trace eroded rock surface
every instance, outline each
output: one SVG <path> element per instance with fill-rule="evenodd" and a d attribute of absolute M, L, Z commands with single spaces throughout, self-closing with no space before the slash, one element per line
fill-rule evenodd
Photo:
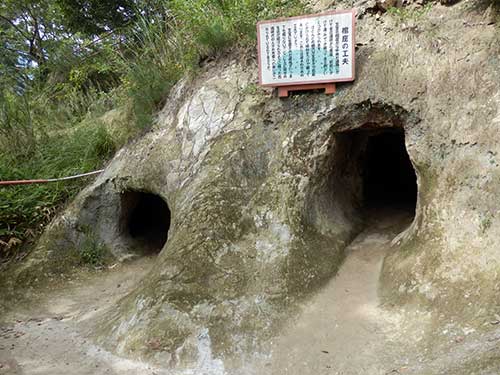
<path fill-rule="evenodd" d="M 435 4 L 424 16 L 405 18 L 386 14 L 381 18 L 364 11 L 368 2 L 361 2 L 358 21 L 356 82 L 339 85 L 335 96 L 310 93 L 281 100 L 258 88 L 255 62 L 226 59 L 212 63 L 195 79 L 182 81 L 174 89 L 153 130 L 118 153 L 107 168 L 47 230 L 34 254 L 17 275 L 23 279 L 60 270 L 89 234 L 121 259 L 142 253 L 124 225 L 134 210 L 124 210 L 123 195 L 129 192 L 147 192 L 163 198 L 172 214 L 167 239 L 152 270 L 136 289 L 96 320 L 94 331 L 98 341 L 122 355 L 140 357 L 181 368 L 203 359 L 216 368 L 233 357 L 242 360 L 246 354 L 261 351 L 261 344 L 275 335 L 297 306 L 334 276 L 342 261 L 344 250 L 363 226 L 363 173 L 358 162 L 371 135 L 389 129 L 404 129 L 407 150 L 418 177 L 418 198 L 414 223 L 396 239 L 383 267 L 380 290 L 389 306 L 416 304 L 436 312 L 436 324 L 451 318 L 470 329 L 480 329 L 499 308 L 500 159 L 500 44 L 497 8 L 490 2 L 464 1 L 450 8 Z"/>

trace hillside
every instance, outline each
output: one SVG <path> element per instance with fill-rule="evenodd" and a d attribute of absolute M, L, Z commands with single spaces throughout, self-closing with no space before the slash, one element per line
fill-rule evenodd
<path fill-rule="evenodd" d="M 500 137 L 500 3 L 495 1 L 421 2 L 361 2 L 293 2 L 287 1 L 193 2 L 191 8 L 174 1 L 165 25 L 175 21 L 182 31 L 153 32 L 158 8 L 134 21 L 143 26 L 120 54 L 126 67 L 113 89 L 98 91 L 80 119 L 62 129 L 47 128 L 45 137 L 34 137 L 54 159 L 1 157 L 1 171 L 28 171 L 43 160 L 62 173 L 105 167 L 98 177 L 69 185 L 60 184 L 0 190 L 0 206 L 13 218 L 15 201 L 27 214 L 14 218 L 27 228 L 51 222 L 10 255 L 1 276 L 4 314 L 0 347 L 0 363 L 12 373 L 145 374 L 497 374 L 500 370 L 500 262 L 499 258 L 500 208 Z M 259 87 L 254 27 L 256 20 L 354 7 L 356 11 L 356 81 L 337 84 L 335 95 L 314 91 L 278 98 L 274 89 Z M 54 197 L 38 209 L 49 209 L 46 219 L 36 218 L 27 196 L 37 193 L 36 200 Z M 68 142 L 63 149 L 52 145 L 58 138 L 86 144 L 81 151 Z M 79 134 L 92 134 L 90 146 Z M 64 107 L 53 104 L 56 115 Z M 106 103 L 93 113 L 95 103 Z M 11 230 L 4 237 L 17 238 Z"/>

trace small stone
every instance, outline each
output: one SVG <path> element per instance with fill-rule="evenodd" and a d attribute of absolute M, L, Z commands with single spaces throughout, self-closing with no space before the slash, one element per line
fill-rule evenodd
<path fill-rule="evenodd" d="M 495 325 L 496 325 L 500 324 L 500 316 L 498 314 L 494 314 L 494 320 L 491 321 L 490 324 Z"/>
<path fill-rule="evenodd" d="M 397 0 L 378 0 L 377 2 L 377 6 L 380 10 L 385 11 L 389 10 L 388 9 L 393 7 L 396 6 L 397 2 Z"/>

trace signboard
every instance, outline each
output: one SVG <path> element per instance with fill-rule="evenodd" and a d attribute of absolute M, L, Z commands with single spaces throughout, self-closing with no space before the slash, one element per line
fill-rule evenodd
<path fill-rule="evenodd" d="M 313 84 L 350 81 L 354 80 L 355 11 L 350 9 L 345 11 L 333 11 L 320 14 L 265 21 L 257 23 L 258 47 L 259 75 L 260 84 L 264 86 L 282 86 L 304 84 Z"/>

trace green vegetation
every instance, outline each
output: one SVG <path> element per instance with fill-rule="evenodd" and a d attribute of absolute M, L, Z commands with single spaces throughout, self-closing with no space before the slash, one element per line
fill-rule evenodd
<path fill-rule="evenodd" d="M 394 7 L 390 7 L 387 11 L 390 15 L 394 16 L 399 22 L 403 22 L 416 21 L 429 12 L 432 7 L 432 3 L 428 3 L 423 6 L 424 7 L 414 8 Z"/>
<path fill-rule="evenodd" d="M 113 0 L 104 2 L 96 0 L 4 0 L 0 5 L 0 180 L 7 180 L 60 177 L 98 169 L 125 143 L 148 129 L 171 88 L 181 76 L 194 73 L 204 59 L 220 56 L 231 48 L 254 48 L 256 20 L 296 14 L 305 9 L 299 0 Z M 60 207 L 78 192 L 90 180 L 84 180 L 44 185 L 29 185 L 0 188 L 0 258 L 15 255 L 22 246 L 29 247 Z M 116 111 L 113 121 L 108 121 L 112 108 Z M 94 263 L 94 255 L 89 256 L 89 261 Z"/>
<path fill-rule="evenodd" d="M 482 218 L 479 225 L 481 234 L 484 234 L 491 226 L 493 222 L 494 217 L 492 214 L 488 213 Z"/>
<path fill-rule="evenodd" d="M 81 264 L 96 267 L 102 267 L 105 263 L 111 259 L 111 255 L 109 251 L 106 246 L 98 242 L 91 228 L 86 228 L 85 233 L 85 237 L 80 249 L 76 250 L 79 255 Z"/>

